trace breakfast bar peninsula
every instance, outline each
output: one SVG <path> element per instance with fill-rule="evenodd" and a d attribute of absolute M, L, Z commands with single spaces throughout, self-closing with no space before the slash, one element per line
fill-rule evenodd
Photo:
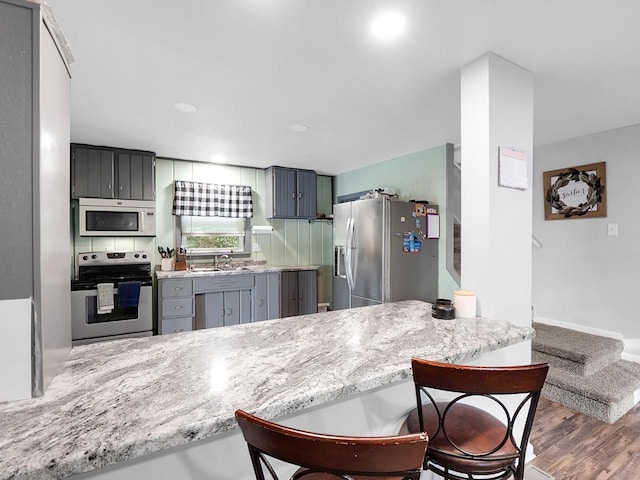
<path fill-rule="evenodd" d="M 353 435 L 393 434 L 390 429 L 414 403 L 410 365 L 411 356 L 456 363 L 477 361 L 496 351 L 504 351 L 532 338 L 535 330 L 500 320 L 479 318 L 448 320 L 432 319 L 431 304 L 418 301 L 402 302 L 167 335 L 73 347 L 62 372 L 54 380 L 42 398 L 0 405 L 0 479 L 76 478 L 121 479 L 173 478 L 217 480 L 251 478 L 252 471 L 246 448 L 236 427 L 234 412 L 238 407 L 265 418 L 275 419 L 299 428 Z"/>

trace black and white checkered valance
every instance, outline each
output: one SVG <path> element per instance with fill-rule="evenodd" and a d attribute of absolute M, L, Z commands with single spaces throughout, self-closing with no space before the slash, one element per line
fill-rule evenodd
<path fill-rule="evenodd" d="M 211 216 L 245 218 L 250 218 L 253 214 L 251 187 L 243 185 L 234 185 L 212 184 L 184 181 L 175 181 L 175 186 L 173 208 L 173 214 L 181 216 Z"/>

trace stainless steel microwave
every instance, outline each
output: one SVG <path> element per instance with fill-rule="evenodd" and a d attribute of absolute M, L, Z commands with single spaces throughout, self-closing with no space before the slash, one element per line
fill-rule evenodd
<path fill-rule="evenodd" d="M 79 236 L 155 236 L 156 232 L 155 201 L 88 198 L 79 198 Z"/>

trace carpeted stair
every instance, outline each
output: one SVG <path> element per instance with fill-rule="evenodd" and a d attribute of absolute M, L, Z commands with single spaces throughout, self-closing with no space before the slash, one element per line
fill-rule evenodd
<path fill-rule="evenodd" d="M 609 423 L 613 423 L 634 406 L 636 396 L 635 392 L 640 389 L 640 363 L 621 360 L 621 355 L 624 345 L 623 341 L 535 322 L 532 327 L 536 330 L 536 336 L 532 342 L 532 362 L 547 362 L 551 367 L 542 393 L 546 398 Z"/>

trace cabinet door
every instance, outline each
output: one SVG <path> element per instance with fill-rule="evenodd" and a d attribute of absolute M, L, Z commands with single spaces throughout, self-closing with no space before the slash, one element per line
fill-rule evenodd
<path fill-rule="evenodd" d="M 317 313 L 317 271 L 313 270 L 298 271 L 298 309 L 299 315 Z"/>
<path fill-rule="evenodd" d="M 119 152 L 117 156 L 118 174 L 118 197 L 122 199 L 145 200 L 153 200 L 155 196 L 154 183 L 154 157 L 151 155 L 145 155 L 140 153 L 128 152 Z"/>
<path fill-rule="evenodd" d="M 280 279 L 278 273 L 273 272 L 265 275 L 267 284 L 267 319 L 273 319 L 280 318 Z"/>
<path fill-rule="evenodd" d="M 272 199 L 271 212 L 267 212 L 267 215 L 271 214 L 268 218 L 274 217 L 279 218 L 294 218 L 297 214 L 297 202 L 296 179 L 296 170 L 280 168 L 272 168 Z"/>
<path fill-rule="evenodd" d="M 240 324 L 240 291 L 223 291 L 224 299 L 224 326 L 232 325 Z"/>
<path fill-rule="evenodd" d="M 278 273 L 272 271 L 271 273 L 256 275 L 255 278 L 254 301 L 254 321 L 261 321 L 280 317 L 280 283 Z"/>
<path fill-rule="evenodd" d="M 72 150 L 72 196 L 75 198 L 85 197 L 96 198 L 114 198 L 114 191 L 113 187 L 114 177 L 114 152 L 109 150 L 87 148 L 74 146 Z"/>
<path fill-rule="evenodd" d="M 312 171 L 306 171 L 302 170 L 297 172 L 297 183 L 296 187 L 297 193 L 297 216 L 303 218 L 315 218 L 317 214 L 317 186 L 316 173 Z"/>
<path fill-rule="evenodd" d="M 281 274 L 281 290 L 280 294 L 281 298 L 281 316 L 284 317 L 294 316 L 298 315 L 298 272 L 292 271 L 283 271 Z"/>
<path fill-rule="evenodd" d="M 225 325 L 224 292 L 215 292 L 213 293 L 208 293 L 204 295 L 204 304 L 205 328 L 220 327 Z"/>
<path fill-rule="evenodd" d="M 245 290 L 239 290 L 239 319 L 240 323 L 250 323 L 252 320 L 252 289 L 247 289 Z"/>
<path fill-rule="evenodd" d="M 268 320 L 268 312 L 267 297 L 268 293 L 267 286 L 267 275 L 255 275 L 254 302 L 254 313 L 255 311 L 254 320 L 258 321 Z"/>
<path fill-rule="evenodd" d="M 242 290 L 228 291 L 223 292 L 224 300 L 224 325 L 236 325 L 242 323 L 250 323 L 252 318 L 251 311 L 251 289 Z"/>

